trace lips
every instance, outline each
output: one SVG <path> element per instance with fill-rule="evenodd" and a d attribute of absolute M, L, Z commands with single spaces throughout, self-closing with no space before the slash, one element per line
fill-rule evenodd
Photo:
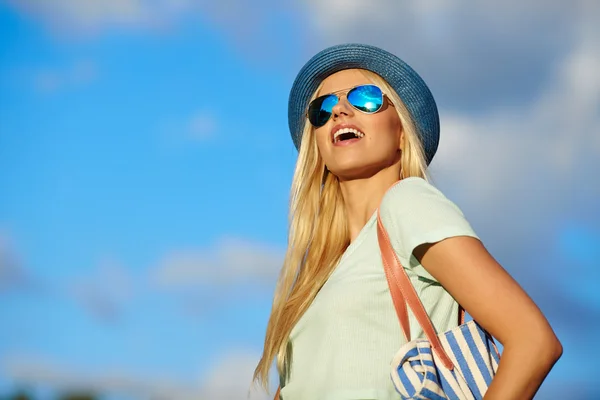
<path fill-rule="evenodd" d="M 366 134 L 354 125 L 348 124 L 341 124 L 334 127 L 331 132 L 331 139 L 334 144 L 343 142 L 351 140 L 354 142 L 363 138 Z"/>

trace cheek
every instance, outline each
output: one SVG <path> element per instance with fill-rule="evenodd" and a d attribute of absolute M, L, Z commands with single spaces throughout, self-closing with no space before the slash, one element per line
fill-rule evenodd
<path fill-rule="evenodd" d="M 402 127 L 401 123 L 397 115 L 390 115 L 386 113 L 379 116 L 380 118 L 375 119 L 373 122 L 373 127 L 375 132 L 381 132 L 381 139 L 382 139 L 389 143 L 392 143 L 399 146 Z"/>
<path fill-rule="evenodd" d="M 319 128 L 314 131 L 318 149 L 321 154 L 325 151 L 329 136 L 329 132 L 325 129 L 323 128 Z"/>

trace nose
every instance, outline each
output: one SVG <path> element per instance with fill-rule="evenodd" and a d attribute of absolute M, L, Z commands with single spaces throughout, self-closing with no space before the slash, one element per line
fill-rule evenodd
<path fill-rule="evenodd" d="M 338 118 L 342 115 L 348 116 L 352 116 L 354 114 L 352 106 L 349 103 L 346 96 L 340 96 L 338 101 L 336 105 L 332 108 L 332 116 L 334 119 Z"/>

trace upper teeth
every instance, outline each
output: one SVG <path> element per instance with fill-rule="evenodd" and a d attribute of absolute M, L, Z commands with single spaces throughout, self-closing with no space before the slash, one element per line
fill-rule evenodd
<path fill-rule="evenodd" d="M 334 135 L 334 142 L 337 141 L 338 137 L 343 134 L 348 133 L 354 133 L 358 138 L 362 138 L 366 135 L 362 132 L 356 129 L 352 128 L 342 128 L 337 131 Z"/>

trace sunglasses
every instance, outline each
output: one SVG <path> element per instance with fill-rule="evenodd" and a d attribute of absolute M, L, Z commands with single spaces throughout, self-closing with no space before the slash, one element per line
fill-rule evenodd
<path fill-rule="evenodd" d="M 318 128 L 326 124 L 332 114 L 332 110 L 335 105 L 339 103 L 340 97 L 336 94 L 346 92 L 346 97 L 348 102 L 352 107 L 361 112 L 368 114 L 372 114 L 377 112 L 382 108 L 384 95 L 380 87 L 370 84 L 366 85 L 360 85 L 355 87 L 334 92 L 321 96 L 313 100 L 309 105 L 307 113 L 308 119 L 313 126 Z"/>

